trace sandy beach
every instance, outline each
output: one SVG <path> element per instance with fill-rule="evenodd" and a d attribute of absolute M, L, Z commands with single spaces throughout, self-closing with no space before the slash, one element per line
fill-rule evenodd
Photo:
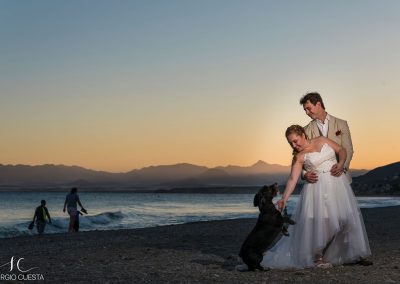
<path fill-rule="evenodd" d="M 278 270 L 251 272 L 237 272 L 234 267 L 238 264 L 237 255 L 243 241 L 255 223 L 256 219 L 241 219 L 192 223 L 141 229 L 126 230 L 81 232 L 72 234 L 51 234 L 40 236 L 1 239 L 0 265 L 5 264 L 14 256 L 13 272 L 9 272 L 11 266 L 7 265 L 0 268 L 4 283 L 11 282 L 3 278 L 13 273 L 17 279 L 36 279 L 40 283 L 46 282 L 57 283 L 289 283 L 296 282 L 319 283 L 396 283 L 400 281 L 400 206 L 362 210 L 373 255 L 369 259 L 375 263 L 371 266 L 351 265 L 340 266 L 328 269 Z M 18 269 L 25 270 L 37 267 L 21 276 Z M 15 262 L 21 258 L 24 258 L 18 268 Z"/>

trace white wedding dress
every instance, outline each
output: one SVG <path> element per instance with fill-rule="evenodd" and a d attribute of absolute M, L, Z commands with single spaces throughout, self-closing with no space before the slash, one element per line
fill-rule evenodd
<path fill-rule="evenodd" d="M 292 218 L 297 224 L 289 227 L 290 236 L 281 238 L 273 248 L 266 252 L 261 265 L 266 268 L 304 268 L 314 266 L 315 257 L 322 252 L 329 242 L 331 242 L 324 255 L 323 260 L 335 265 L 357 261 L 361 257 L 365 257 L 371 255 L 368 239 L 360 210 L 347 177 L 343 174 L 339 177 L 332 176 L 330 172 L 331 167 L 337 162 L 334 150 L 328 144 L 324 144 L 320 152 L 307 153 L 305 157 L 304 166 L 307 171 L 314 171 L 318 173 L 318 183 L 305 183 Z"/>

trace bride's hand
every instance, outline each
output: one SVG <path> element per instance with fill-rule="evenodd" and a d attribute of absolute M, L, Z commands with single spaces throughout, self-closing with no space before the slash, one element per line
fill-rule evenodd
<path fill-rule="evenodd" d="M 279 211 L 282 212 L 286 205 L 286 203 L 284 199 L 283 198 L 281 199 L 277 202 L 278 208 Z"/>

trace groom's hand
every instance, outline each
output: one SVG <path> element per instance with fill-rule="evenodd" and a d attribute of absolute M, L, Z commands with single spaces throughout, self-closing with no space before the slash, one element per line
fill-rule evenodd
<path fill-rule="evenodd" d="M 344 170 L 343 167 L 342 167 L 338 164 L 336 164 L 332 166 L 331 171 L 330 171 L 332 176 L 338 177 L 342 174 Z"/>
<path fill-rule="evenodd" d="M 318 180 L 318 175 L 314 172 L 306 172 L 304 175 L 304 179 L 309 183 L 316 183 Z"/>

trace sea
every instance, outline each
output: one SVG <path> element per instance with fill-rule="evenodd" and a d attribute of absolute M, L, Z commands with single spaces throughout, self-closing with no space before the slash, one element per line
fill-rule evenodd
<path fill-rule="evenodd" d="M 88 214 L 80 217 L 80 231 L 128 229 L 149 227 L 203 221 L 245 218 L 256 218 L 259 210 L 253 206 L 254 194 L 224 194 L 144 193 L 122 192 L 79 192 L 80 199 Z M 36 229 L 29 230 L 28 226 L 32 219 L 36 207 L 40 205 L 40 200 L 45 199 L 52 219 L 52 224 L 47 224 L 45 233 L 59 233 L 68 231 L 69 215 L 62 211 L 65 198 L 67 193 L 59 192 L 0 192 L 0 238 L 4 238 L 36 234 Z M 400 197 L 357 197 L 360 208 L 374 208 L 400 205 Z M 299 196 L 293 195 L 287 205 L 289 214 L 293 211 Z M 275 202 L 281 197 L 277 197 Z"/>

